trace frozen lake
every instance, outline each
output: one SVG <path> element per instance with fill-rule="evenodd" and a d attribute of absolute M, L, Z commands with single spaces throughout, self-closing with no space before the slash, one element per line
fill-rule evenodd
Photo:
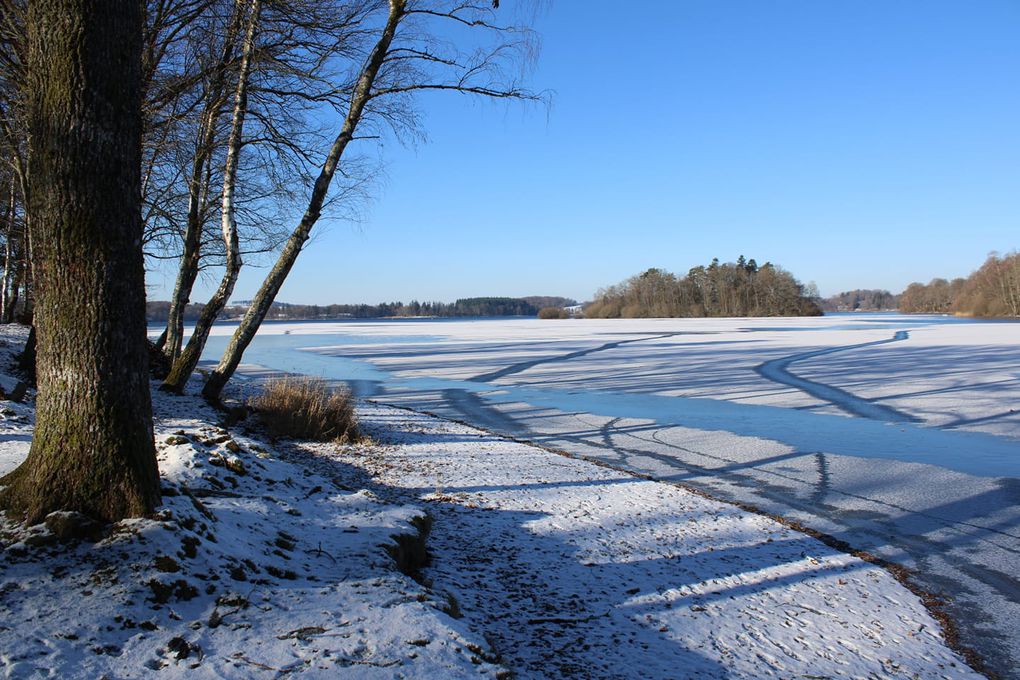
<path fill-rule="evenodd" d="M 947 610 L 960 625 L 963 642 L 977 649 L 1004 677 L 1020 677 L 1020 586 L 1016 579 L 1020 530 L 1020 324 L 884 314 L 784 319 L 539 320 L 532 319 L 367 321 L 267 324 L 245 356 L 247 377 L 283 370 L 349 381 L 360 394 L 387 403 L 428 411 L 546 446 L 707 491 L 714 496 L 757 506 L 917 570 L 916 583 L 951 598 Z M 233 327 L 225 324 L 210 341 L 206 359 L 217 359 Z"/>

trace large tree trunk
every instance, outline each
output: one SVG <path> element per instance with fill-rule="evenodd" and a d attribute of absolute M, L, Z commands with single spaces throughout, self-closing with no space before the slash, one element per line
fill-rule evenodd
<path fill-rule="evenodd" d="M 135 0 L 32 0 L 28 9 L 28 115 L 30 135 L 29 176 L 32 192 L 28 206 L 34 238 L 38 372 L 37 422 L 30 452 L 24 463 L 1 481 L 0 504 L 33 523 L 55 510 L 74 510 L 105 521 L 150 513 L 161 499 L 153 440 L 145 338 L 144 280 L 140 202 L 141 118 L 140 61 L 143 6 Z"/>
<path fill-rule="evenodd" d="M 406 0 L 390 0 L 388 18 L 381 35 L 360 74 L 347 114 L 316 181 L 305 213 L 286 243 L 280 255 L 249 306 L 239 326 L 232 337 L 216 369 L 210 375 L 203 389 L 203 394 L 209 401 L 219 401 L 223 388 L 238 366 L 245 350 L 253 339 L 294 264 L 318 219 L 338 164 L 360 121 L 372 93 L 372 86 L 388 52 L 398 25 L 405 13 Z"/>
<path fill-rule="evenodd" d="M 203 309 L 185 349 L 175 361 L 160 389 L 180 393 L 198 363 L 213 324 L 229 300 L 242 265 L 236 224 L 234 198 L 244 122 L 247 109 L 247 87 L 255 45 L 255 34 L 260 14 L 260 0 L 252 0 L 235 95 L 231 129 L 229 134 L 223 182 L 221 213 L 221 227 L 226 253 L 226 268 L 218 288 Z"/>

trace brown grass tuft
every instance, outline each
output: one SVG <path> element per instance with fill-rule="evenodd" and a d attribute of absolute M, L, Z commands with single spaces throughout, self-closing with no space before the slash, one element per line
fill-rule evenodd
<path fill-rule="evenodd" d="M 347 387 L 331 388 L 321 379 L 298 377 L 285 377 L 268 381 L 262 393 L 248 401 L 263 423 L 274 435 L 318 441 L 354 442 L 360 439 L 353 397 Z"/>

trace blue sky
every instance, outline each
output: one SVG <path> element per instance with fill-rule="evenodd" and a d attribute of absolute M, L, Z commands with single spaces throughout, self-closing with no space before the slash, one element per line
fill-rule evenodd
<path fill-rule="evenodd" d="M 561 0 L 547 4 L 536 20 L 544 46 L 529 84 L 554 92 L 552 108 L 498 104 L 452 95 L 422 98 L 428 142 L 408 149 L 390 140 L 382 152 L 386 174 L 360 224 L 322 223 L 314 243 L 303 253 L 278 299 L 306 303 L 445 300 L 478 295 L 561 295 L 588 300 L 597 289 L 654 266 L 681 273 L 714 257 L 731 261 L 741 254 L 782 265 L 826 294 L 858 287 L 882 287 L 898 293 L 910 281 L 967 275 L 991 252 L 1020 248 L 1020 3 L 1015 0 L 939 1 L 711 0 L 631 3 Z M 251 297 L 265 269 L 249 269 L 240 280 L 234 299 Z M 150 299 L 167 299 L 172 276 L 151 275 Z M 206 298 L 209 284 L 194 297 Z"/>

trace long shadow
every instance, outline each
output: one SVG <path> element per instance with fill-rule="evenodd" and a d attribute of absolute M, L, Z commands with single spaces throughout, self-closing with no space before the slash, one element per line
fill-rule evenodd
<path fill-rule="evenodd" d="M 678 474 L 669 474 L 660 469 L 656 473 L 656 478 L 667 482 L 703 485 L 707 479 L 726 480 L 748 490 L 752 494 L 782 505 L 814 514 L 833 515 L 834 507 L 820 507 L 823 497 L 833 494 L 883 506 L 900 515 L 925 520 L 925 532 L 940 528 L 963 527 L 1001 536 L 1010 540 L 1020 540 L 1015 523 L 1010 523 L 1000 528 L 989 522 L 975 523 L 967 521 L 968 517 L 983 518 L 992 509 L 1010 503 L 1000 495 L 990 494 L 986 498 L 970 497 L 946 502 L 924 513 L 859 492 L 833 488 L 827 456 L 814 453 L 819 479 L 810 484 L 802 477 L 768 467 L 776 463 L 805 458 L 808 454 L 801 451 L 744 461 L 707 453 L 667 442 L 657 437 L 658 425 L 640 425 L 617 431 L 618 419 L 612 419 L 596 430 L 572 433 L 559 430 L 548 434 L 529 432 L 525 439 L 541 445 L 559 448 L 566 444 L 576 444 L 601 451 L 596 457 L 586 450 L 582 454 L 634 472 L 646 473 L 652 460 L 666 470 L 676 469 Z M 474 423 L 478 423 L 479 405 L 488 413 L 504 414 L 480 401 L 458 414 L 440 411 L 439 415 L 465 418 Z M 615 438 L 623 434 L 653 445 L 656 450 L 623 445 Z M 790 493 L 789 484 L 795 487 L 808 486 L 814 490 L 807 502 Z M 984 539 L 998 548 L 1020 554 L 1019 548 L 988 539 Z M 514 432 L 492 428 L 495 433 L 519 437 L 521 424 L 516 421 Z M 721 464 L 709 466 L 692 462 L 691 457 L 704 458 Z M 770 486 L 764 482 L 762 476 L 780 479 L 784 485 Z M 642 430 L 652 432 L 652 439 L 643 439 L 636 434 Z M 902 531 L 890 531 L 885 538 L 891 540 Z M 961 533 L 955 545 L 966 538 Z M 912 529 L 919 533 L 921 528 L 915 524 Z M 966 540 L 982 540 L 970 535 Z"/>
<path fill-rule="evenodd" d="M 851 393 L 825 384 L 805 379 L 790 373 L 789 368 L 793 363 L 804 360 L 835 353 L 877 346 L 909 339 L 908 331 L 898 331 L 889 339 L 830 348 L 801 353 L 763 363 L 754 368 L 756 372 L 767 379 L 799 389 L 819 399 L 829 402 L 849 414 L 872 419 L 891 422 L 919 422 L 920 419 L 892 408 L 862 399 Z"/>
<path fill-rule="evenodd" d="M 518 678 L 566 677 L 609 678 L 650 677 L 676 677 L 679 668 L 689 678 L 728 678 L 729 670 L 718 661 L 638 620 L 626 605 L 631 596 L 624 584 L 647 581 L 648 564 L 614 564 L 611 576 L 587 563 L 575 545 L 555 534 L 531 532 L 527 527 L 548 517 L 544 512 L 474 508 L 443 499 L 424 504 L 434 521 L 428 543 L 433 553 L 432 565 L 423 571 L 439 604 L 445 604 L 444 593 L 451 593 L 474 637 L 487 639 Z M 305 462 L 321 472 L 331 467 L 346 484 L 370 490 L 376 496 L 394 502 L 423 505 L 422 497 L 436 490 L 430 487 L 396 486 L 382 483 L 361 468 L 293 446 L 287 448 L 289 459 Z M 430 434 L 404 433 L 401 441 L 430 445 L 448 441 Z M 663 561 L 666 575 L 680 585 L 690 580 L 675 561 Z M 633 483 L 629 478 L 562 484 L 561 488 Z M 495 486 L 481 485 L 456 489 L 460 491 L 501 490 Z M 646 667 L 637 673 L 633 665 L 635 658 L 646 659 Z M 382 438 L 392 433 L 388 427 L 373 433 Z M 711 578 L 711 569 L 705 566 L 705 578 Z"/>
<path fill-rule="evenodd" d="M 681 447 L 649 452 L 644 445 L 623 446 L 600 428 L 566 437 L 554 431 L 534 432 L 535 416 L 525 416 L 522 432 L 518 415 L 488 405 L 498 400 L 495 396 L 473 394 L 445 413 L 509 434 L 581 453 L 629 469 L 647 472 L 650 464 L 678 469 L 677 475 L 664 474 L 669 480 L 698 485 L 711 493 L 739 499 L 760 499 L 764 505 L 844 527 L 833 534 L 853 545 L 885 547 L 915 558 L 920 566 L 942 559 L 956 572 L 923 573 L 924 583 L 939 584 L 959 596 L 953 606 L 970 642 L 980 646 L 999 669 L 1010 669 L 1016 645 L 1007 632 L 984 623 L 988 613 L 972 603 L 985 595 L 955 571 L 1010 598 L 1015 591 L 1006 571 L 993 569 L 965 555 L 987 544 L 1015 556 L 1016 523 L 1007 517 L 994 520 L 985 516 L 1005 503 L 1001 495 L 961 494 L 947 487 L 942 504 L 926 505 L 925 513 L 887 499 L 884 488 L 866 488 L 854 480 L 848 485 L 830 457 L 817 452 L 928 462 L 973 474 L 1016 474 L 1016 445 L 991 436 L 950 437 L 957 433 L 828 416 L 793 417 L 788 410 L 695 399 L 654 398 L 644 401 L 617 398 L 620 392 L 653 392 L 672 389 L 679 383 L 709 389 L 720 384 L 761 392 L 760 378 L 748 369 L 748 379 L 733 375 L 733 358 L 747 359 L 747 352 L 721 354 L 709 347 L 695 354 L 689 347 L 659 343 L 655 350 L 624 352 L 640 369 L 619 376 L 609 364 L 610 352 L 592 359 L 591 366 L 607 366 L 607 371 L 585 371 L 582 380 L 556 377 L 556 387 L 604 391 L 606 399 L 574 400 L 562 390 L 534 391 L 508 389 L 503 403 L 515 400 L 562 412 L 589 411 L 612 417 L 651 418 L 662 426 L 677 425 L 771 439 L 789 444 L 795 451 L 816 455 L 818 484 L 805 483 L 805 477 L 762 466 L 776 461 L 739 461 L 716 455 L 713 464 L 697 465 L 690 460 L 712 455 Z M 831 388 L 853 396 L 851 390 L 882 390 L 891 374 L 898 383 L 927 379 L 936 365 L 944 388 L 924 390 L 927 396 L 981 388 L 972 382 L 976 368 L 984 375 L 1003 366 L 1016 367 L 1016 350 L 993 347 L 895 349 L 895 355 L 869 366 L 869 352 L 837 354 L 851 348 L 843 347 L 822 353 L 777 357 L 774 361 L 826 356 L 823 376 L 836 375 L 842 382 Z M 471 355 L 459 361 L 434 360 L 398 365 L 397 370 L 470 369 Z M 562 355 L 505 367 L 521 369 L 564 360 Z M 700 360 L 696 381 L 678 373 L 693 360 Z M 460 388 L 436 380 L 441 401 Z M 939 495 L 938 487 L 925 490 L 926 480 L 914 479 L 921 495 Z M 866 347 L 893 342 L 889 339 L 850 347 Z M 870 468 L 885 464 L 856 461 L 859 467 Z M 731 468 L 721 475 L 714 463 Z M 806 486 L 810 490 L 806 499 L 797 492 Z M 487 411 L 485 424 L 476 418 Z M 772 356 L 780 350 L 764 348 Z"/>
<path fill-rule="evenodd" d="M 667 333 L 632 339 L 611 342 L 595 347 L 577 351 L 566 354 L 514 364 L 499 370 L 481 374 L 468 379 L 474 382 L 490 382 L 509 375 L 522 372 L 539 365 L 566 361 L 588 355 L 593 353 L 605 351 L 617 348 L 621 346 L 634 343 L 685 335 L 685 333 Z"/>
<path fill-rule="evenodd" d="M 485 632 L 521 677 L 668 677 L 701 678 L 746 677 L 725 651 L 726 665 L 697 651 L 707 643 L 736 643 L 748 629 L 768 639 L 770 626 L 783 626 L 796 619 L 780 611 L 758 622 L 749 620 L 733 639 L 710 618 L 725 610 L 728 618 L 763 607 L 800 608 L 805 616 L 832 617 L 796 600 L 819 580 L 853 579 L 866 564 L 854 561 L 844 567 L 810 566 L 805 559 L 836 554 L 807 535 L 791 532 L 781 540 L 733 545 L 697 543 L 698 550 L 672 548 L 669 536 L 681 535 L 689 516 L 671 514 L 662 536 L 641 547 L 635 543 L 642 527 L 655 526 L 657 511 L 628 518 L 616 534 L 599 520 L 567 530 L 547 523 L 544 512 L 466 507 L 441 497 L 428 506 L 436 518 L 431 542 L 439 552 L 426 574 L 436 587 L 450 591 L 463 608 L 468 622 Z M 508 485 L 469 485 L 443 489 L 443 493 L 481 491 L 507 492 L 512 496 L 524 489 L 593 490 L 592 499 L 599 502 L 613 485 L 649 483 L 630 478 L 563 483 Z M 358 481 L 380 495 L 395 500 L 420 502 L 420 496 L 434 490 L 412 484 L 397 489 L 366 478 Z M 778 675 L 788 677 L 814 670 L 809 657 L 822 648 L 806 650 Z M 584 503 L 568 492 L 562 498 L 571 515 L 585 512 Z M 430 434 L 410 433 L 402 440 L 420 444 L 434 443 Z M 685 624 L 706 611 L 695 627 Z M 604 547 L 614 541 L 622 541 L 616 550 Z M 751 657 L 751 669 L 762 661 Z"/>
<path fill-rule="evenodd" d="M 805 478 L 812 466 L 805 466 L 793 475 L 774 464 L 805 458 L 801 451 L 754 460 L 738 460 L 669 442 L 661 438 L 662 423 L 622 424 L 617 417 L 586 429 L 566 430 L 548 416 L 549 427 L 518 437 L 537 444 L 560 449 L 625 470 L 654 475 L 658 480 L 695 486 L 717 496 L 763 507 L 787 516 L 810 517 L 809 524 L 820 523 L 833 538 L 856 547 L 879 552 L 896 561 L 906 561 L 922 568 L 914 580 L 932 591 L 956 595 L 950 608 L 961 627 L 964 642 L 977 648 L 1004 677 L 1020 677 L 1004 669 L 1014 669 L 1015 640 L 998 623 L 989 627 L 987 607 L 998 608 L 988 589 L 1010 604 L 1020 597 L 1020 585 L 1014 577 L 990 565 L 1002 559 L 1013 562 L 1020 554 L 1018 517 L 1007 510 L 1020 504 L 1020 491 L 1008 485 L 1009 479 L 994 480 L 997 487 L 973 493 L 952 488 L 930 487 L 913 472 L 903 481 L 866 474 L 859 479 L 854 473 L 847 482 L 845 465 L 833 470 L 829 455 L 815 451 L 815 481 Z M 924 499 L 924 510 L 889 499 L 888 492 L 902 483 L 921 485 L 915 495 L 903 500 Z M 446 409 L 437 401 L 439 415 L 472 421 L 477 417 L 478 404 L 460 413 Z M 866 480 L 881 481 L 882 488 L 868 489 L 860 484 Z M 583 416 L 560 415 L 573 424 L 581 424 Z M 931 572 L 925 567 L 937 558 L 943 566 Z M 633 446 L 620 442 L 620 436 L 635 437 Z M 484 409 L 501 412 L 482 400 Z M 933 504 L 926 501 L 929 495 L 940 501 Z M 640 433 L 651 433 L 646 440 Z"/>

